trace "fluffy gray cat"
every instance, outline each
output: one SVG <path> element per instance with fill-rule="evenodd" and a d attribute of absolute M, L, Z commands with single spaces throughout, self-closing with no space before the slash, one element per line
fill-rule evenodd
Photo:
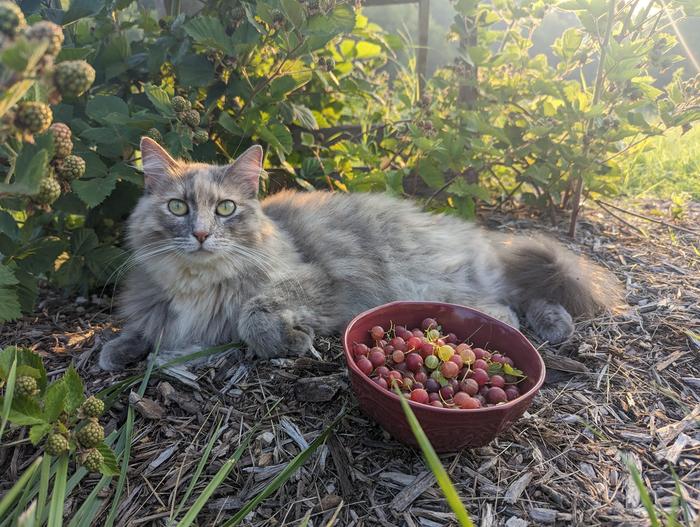
<path fill-rule="evenodd" d="M 413 203 L 380 194 L 350 194 L 319 192 L 281 192 L 259 201 L 257 195 L 263 160 L 262 148 L 254 145 L 229 166 L 215 166 L 177 161 L 151 139 L 143 138 L 141 145 L 146 190 L 128 221 L 128 244 L 134 254 L 119 305 L 126 324 L 117 338 L 104 345 L 98 362 L 104 370 L 117 370 L 145 355 L 162 333 L 159 359 L 166 361 L 204 347 L 242 340 L 260 358 L 305 354 L 312 346 L 314 336 L 338 333 L 350 319 L 363 310 L 394 300 L 435 300 L 472 306 L 517 328 L 519 312 L 540 337 L 552 343 L 562 342 L 573 333 L 572 317 L 589 315 L 613 302 L 617 286 L 609 274 L 547 240 L 507 237 L 489 232 L 454 217 L 426 213 Z"/>

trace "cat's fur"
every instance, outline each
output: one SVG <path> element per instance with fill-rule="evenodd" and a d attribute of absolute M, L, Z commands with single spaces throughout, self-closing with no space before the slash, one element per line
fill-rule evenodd
<path fill-rule="evenodd" d="M 486 231 L 454 217 L 423 212 L 414 203 L 380 194 L 352 194 L 284 191 L 258 202 L 258 179 L 262 169 L 262 148 L 253 146 L 229 166 L 219 167 L 175 161 L 152 140 L 142 139 L 146 191 L 128 221 L 128 242 L 134 257 L 119 304 L 126 323 L 120 336 L 106 344 L 100 354 L 101 368 L 118 369 L 143 356 L 162 334 L 160 357 L 164 361 L 202 347 L 243 340 L 259 358 L 302 354 L 311 348 L 314 335 L 338 333 L 354 315 L 373 306 L 395 300 L 434 300 L 470 305 L 518 328 L 518 311 L 541 337 L 556 344 L 568 338 L 573 330 L 572 316 L 589 315 L 611 303 L 617 288 L 610 275 L 550 241 L 507 237 Z M 173 198 L 187 201 L 189 213 L 181 218 L 168 211 L 168 201 Z M 218 201 L 232 199 L 238 208 L 230 218 L 215 215 Z M 192 232 L 209 233 L 202 244 Z"/>

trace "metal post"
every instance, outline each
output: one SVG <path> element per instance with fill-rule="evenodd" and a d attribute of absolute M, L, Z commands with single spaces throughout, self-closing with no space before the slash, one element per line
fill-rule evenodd
<path fill-rule="evenodd" d="M 419 95 L 423 95 L 427 74 L 427 61 L 429 33 L 430 7 L 430 0 L 419 0 L 419 9 L 418 20 L 419 30 L 416 68 L 419 85 Z"/>

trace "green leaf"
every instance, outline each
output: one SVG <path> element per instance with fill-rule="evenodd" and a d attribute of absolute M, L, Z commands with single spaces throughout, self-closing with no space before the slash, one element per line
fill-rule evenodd
<path fill-rule="evenodd" d="M 316 15 L 309 19 L 306 29 L 304 33 L 308 35 L 307 42 L 305 46 L 300 49 L 300 54 L 313 51 L 323 47 L 336 36 L 352 32 L 355 25 L 355 12 L 348 4 L 339 5 L 329 13 L 325 15 Z"/>
<path fill-rule="evenodd" d="M 25 487 L 29 484 L 42 461 L 42 456 L 39 456 L 22 474 L 14 485 L 7 491 L 5 493 L 0 500 L 0 518 L 8 518 L 7 514 L 10 507 L 14 502 L 22 493 Z"/>
<path fill-rule="evenodd" d="M 17 360 L 16 354 L 13 353 L 12 362 L 8 370 L 6 387 L 5 392 L 6 396 L 2 398 L 2 417 L 0 423 L 0 438 L 1 440 L 6 424 L 10 418 L 14 394 L 15 382 L 16 378 Z"/>
<path fill-rule="evenodd" d="M 170 98 L 166 91 L 161 88 L 150 83 L 145 85 L 145 92 L 148 98 L 159 113 L 168 117 L 173 117 L 174 115 L 170 102 Z"/>
<path fill-rule="evenodd" d="M 71 364 L 62 379 L 62 380 L 66 387 L 65 406 L 65 410 L 69 413 L 71 413 L 78 409 L 85 399 L 83 383 L 73 365 Z"/>
<path fill-rule="evenodd" d="M 117 460 L 114 453 L 111 448 L 103 442 L 96 446 L 98 452 L 99 450 L 103 457 L 103 463 L 100 470 L 103 475 L 108 476 L 114 476 L 119 474 L 119 469 Z"/>
<path fill-rule="evenodd" d="M 447 190 L 450 193 L 462 197 L 476 197 L 482 200 L 486 201 L 490 200 L 491 196 L 488 190 L 476 184 L 467 183 L 466 179 L 460 178 L 451 183 Z"/>
<path fill-rule="evenodd" d="M 88 101 L 85 108 L 86 114 L 93 119 L 99 122 L 108 124 L 109 118 L 114 115 L 129 116 L 129 109 L 127 103 L 122 99 L 118 97 L 109 95 L 98 95 Z"/>
<path fill-rule="evenodd" d="M 72 233 L 71 240 L 71 253 L 74 255 L 79 255 L 86 256 L 92 252 L 99 245 L 98 237 L 92 229 L 82 228 L 84 229 L 78 229 Z"/>
<path fill-rule="evenodd" d="M 39 44 L 35 41 L 29 41 L 21 35 L 8 45 L 5 45 L 0 53 L 0 63 L 4 66 L 17 72 L 23 72 L 26 70 L 31 70 L 45 52 L 48 43 L 43 43 Z"/>
<path fill-rule="evenodd" d="M 280 3 L 282 9 L 285 14 L 294 27 L 298 29 L 305 23 L 305 11 L 301 4 L 296 0 L 281 0 Z"/>
<path fill-rule="evenodd" d="M 319 128 L 318 124 L 312 112 L 309 108 L 305 106 L 291 103 L 291 106 L 293 110 L 293 119 L 296 123 L 305 128 L 315 130 Z"/>
<path fill-rule="evenodd" d="M 48 162 L 53 155 L 53 136 L 47 133 L 35 137 L 34 144 L 28 143 L 24 143 L 16 161 L 14 182 L 10 184 L 4 183 L 0 183 L 0 192 L 5 192 L 21 194 L 33 195 L 37 193 L 41 182 L 48 171 Z"/>
<path fill-rule="evenodd" d="M 44 423 L 31 426 L 29 433 L 29 437 L 30 441 L 34 446 L 38 445 L 42 438 L 51 430 L 52 426 L 50 423 Z"/>
<path fill-rule="evenodd" d="M 647 512 L 651 527 L 661 527 L 652 499 L 639 471 L 631 458 L 628 458 L 626 462 L 634 483 L 639 493 L 643 505 Z"/>
<path fill-rule="evenodd" d="M 85 204 L 90 207 L 95 207 L 104 201 L 112 192 L 116 185 L 116 176 L 113 174 L 109 174 L 103 177 L 97 177 L 90 179 L 79 179 L 72 182 L 71 185 L 72 189 Z"/>
<path fill-rule="evenodd" d="M 291 153 L 293 142 L 291 133 L 287 127 L 278 123 L 272 123 L 266 127 L 262 125 L 258 132 L 259 136 L 266 142 L 275 149 L 278 156 L 284 161 L 285 154 Z"/>
<path fill-rule="evenodd" d="M 67 390 L 65 384 L 61 379 L 49 385 L 43 398 L 44 406 L 44 420 L 50 422 L 56 421 L 64 409 Z"/>
<path fill-rule="evenodd" d="M 13 240 L 18 240 L 20 236 L 20 230 L 14 218 L 7 211 L 0 210 L 0 233 L 4 234 Z"/>
<path fill-rule="evenodd" d="M 0 263 L 0 322 L 4 322 L 17 319 L 21 316 L 21 307 L 17 291 L 15 287 L 19 282 L 10 268 Z"/>
<path fill-rule="evenodd" d="M 71 0 L 69 9 L 61 21 L 64 26 L 83 18 L 97 14 L 104 7 L 104 0 Z"/>
<path fill-rule="evenodd" d="M 424 455 L 426 462 L 433 473 L 446 499 L 448 504 L 454 513 L 461 527 L 475 527 L 457 492 L 439 458 L 422 428 L 406 399 L 397 386 L 394 386 L 394 391 L 400 398 L 401 405 L 409 425 Z"/>
<path fill-rule="evenodd" d="M 56 470 L 49 511 L 47 527 L 61 527 L 63 522 L 63 513 L 66 490 L 68 465 L 69 457 L 65 454 L 58 457 Z"/>
<path fill-rule="evenodd" d="M 193 87 L 205 87 L 211 84 L 214 79 L 214 66 L 203 56 L 190 54 L 176 65 L 178 80 L 180 84 Z"/>
<path fill-rule="evenodd" d="M 235 55 L 236 52 L 227 34 L 223 25 L 219 19 L 213 17 L 200 15 L 191 19 L 183 25 L 185 31 L 195 42 L 203 47 L 217 49 L 229 55 Z"/>
<path fill-rule="evenodd" d="M 526 377 L 522 371 L 514 367 L 507 363 L 503 363 L 503 371 L 506 375 L 510 375 L 512 376 L 525 378 Z"/>

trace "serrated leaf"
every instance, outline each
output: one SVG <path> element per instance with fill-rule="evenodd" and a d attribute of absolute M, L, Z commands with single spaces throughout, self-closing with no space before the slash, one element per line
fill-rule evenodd
<path fill-rule="evenodd" d="M 21 316 L 21 308 L 15 286 L 19 282 L 10 268 L 0 263 L 0 322 L 4 322 L 17 319 Z"/>
<path fill-rule="evenodd" d="M 29 433 L 29 437 L 30 441 L 35 447 L 41 440 L 51 429 L 51 424 L 47 423 L 42 423 L 31 426 Z"/>
<path fill-rule="evenodd" d="M 16 221 L 7 211 L 0 210 L 0 233 L 4 234 L 13 240 L 18 240 L 20 235 L 20 231 Z"/>
<path fill-rule="evenodd" d="M 97 177 L 90 179 L 81 179 L 73 181 L 71 184 L 72 189 L 85 204 L 90 207 L 95 207 L 104 201 L 112 192 L 116 185 L 116 178 L 113 174 L 109 174 L 103 177 Z"/>
<path fill-rule="evenodd" d="M 104 6 L 104 0 L 71 0 L 69 9 L 62 19 L 62 23 L 64 26 L 83 18 L 97 14 Z"/>
<path fill-rule="evenodd" d="M 273 123 L 265 127 L 263 125 L 258 131 L 261 138 L 276 150 L 278 157 L 284 161 L 285 155 L 291 152 L 293 144 L 291 133 L 287 127 L 278 123 Z"/>
<path fill-rule="evenodd" d="M 491 196 L 486 188 L 481 187 L 477 184 L 470 184 L 464 179 L 461 178 L 454 181 L 446 190 L 450 193 L 462 197 L 476 197 L 485 201 L 489 200 Z"/>
<path fill-rule="evenodd" d="M 166 91 L 159 87 L 149 83 L 145 85 L 145 92 L 148 98 L 159 113 L 165 116 L 170 117 L 174 116 L 170 101 L 170 98 Z"/>
<path fill-rule="evenodd" d="M 49 385 L 43 397 L 44 409 L 43 417 L 45 421 L 52 422 L 57 420 L 64 409 L 67 389 L 62 379 Z"/>
<path fill-rule="evenodd" d="M 13 401 L 12 407 L 10 411 L 8 420 L 15 425 L 24 426 L 28 426 L 45 423 L 47 421 L 41 417 L 41 411 L 36 403 L 25 398 L 23 400 L 15 399 Z M 26 413 L 24 412 L 31 409 L 31 413 Z"/>
<path fill-rule="evenodd" d="M 44 134 L 35 137 L 34 144 L 28 143 L 24 143 L 22 148 L 17 157 L 15 168 L 15 175 L 13 183 L 9 184 L 5 183 L 0 183 L 0 192 L 33 195 L 37 193 L 41 182 L 48 170 L 47 166 L 49 161 L 53 154 L 53 137 L 49 134 Z"/>
<path fill-rule="evenodd" d="M 311 110 L 307 107 L 302 105 L 292 104 L 293 112 L 293 116 L 294 122 L 307 129 L 311 129 L 315 130 L 319 128 L 318 124 Z"/>
<path fill-rule="evenodd" d="M 118 97 L 109 95 L 99 95 L 89 100 L 85 107 L 85 111 L 88 116 L 97 121 L 104 124 L 109 124 L 110 116 L 115 115 L 129 116 L 129 109 L 127 103 L 122 99 Z"/>
<path fill-rule="evenodd" d="M 119 467 L 115 456 L 113 451 L 103 442 L 95 447 L 103 456 L 103 462 L 100 470 L 103 475 L 110 476 L 114 476 L 119 474 Z"/>
<path fill-rule="evenodd" d="M 516 368 L 515 368 L 507 363 L 503 363 L 503 372 L 508 375 L 511 375 L 517 377 L 525 377 L 524 373 L 520 370 Z"/>
<path fill-rule="evenodd" d="M 503 364 L 494 362 L 488 365 L 487 373 L 490 375 L 499 374 L 503 371 Z"/>
<path fill-rule="evenodd" d="M 189 20 L 183 27 L 185 31 L 196 43 L 205 47 L 219 50 L 229 55 L 234 55 L 236 52 L 229 38 L 221 21 L 217 18 L 201 15 Z"/>
<path fill-rule="evenodd" d="M 0 353 L 0 379 L 6 380 L 9 369 L 16 357 L 18 367 L 23 366 L 29 366 L 39 374 L 35 377 L 39 386 L 40 390 L 44 390 L 47 383 L 46 371 L 40 356 L 31 350 L 10 346 L 3 349 Z"/>
<path fill-rule="evenodd" d="M 14 256 L 14 260 L 17 262 L 20 269 L 28 273 L 37 274 L 45 272 L 53 268 L 54 263 L 59 254 L 64 250 L 66 245 L 63 240 L 48 238 L 41 238 L 24 246 L 21 251 Z"/>
<path fill-rule="evenodd" d="M 104 281 L 116 279 L 116 271 L 124 262 L 127 257 L 127 253 L 118 247 L 110 246 L 100 246 L 89 254 L 86 259 L 86 263 L 91 272 L 100 280 Z"/>
<path fill-rule="evenodd" d="M 178 80 L 180 84 L 193 87 L 205 87 L 211 84 L 214 80 L 214 65 L 208 61 L 205 57 L 198 55 L 190 54 L 177 63 L 176 67 Z"/>
<path fill-rule="evenodd" d="M 295 28 L 301 28 L 305 21 L 305 11 L 301 4 L 296 0 L 280 0 L 280 4 L 283 11 Z"/>
<path fill-rule="evenodd" d="M 62 379 L 63 382 L 66 388 L 65 403 L 65 408 L 67 412 L 71 413 L 79 408 L 85 399 L 83 383 L 80 377 L 72 364 L 71 364 Z"/>
<path fill-rule="evenodd" d="M 71 253 L 74 255 L 79 255 L 86 256 L 98 246 L 99 242 L 98 237 L 92 229 L 82 228 L 84 229 L 78 229 L 73 232 L 71 236 Z"/>

